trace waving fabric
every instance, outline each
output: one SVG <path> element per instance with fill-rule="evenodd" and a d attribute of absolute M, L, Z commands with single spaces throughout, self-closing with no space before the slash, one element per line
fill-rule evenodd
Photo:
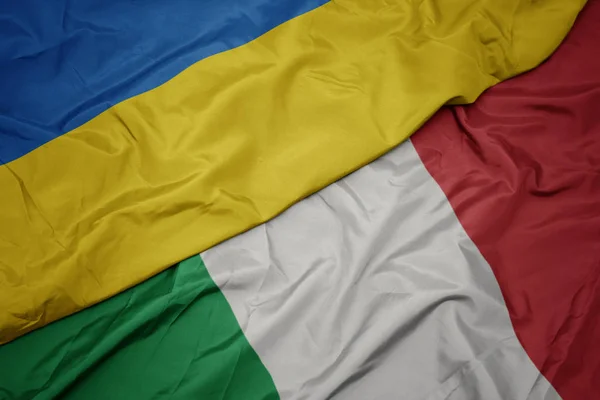
<path fill-rule="evenodd" d="M 472 105 L 444 107 L 407 142 L 372 163 L 290 208 L 275 219 L 187 260 L 114 297 L 0 347 L 0 398 L 130 399 L 135 398 L 278 399 L 353 398 L 571 400 L 594 398 L 599 391 L 600 352 L 596 338 L 600 297 L 598 289 L 600 182 L 600 119 L 596 110 L 600 100 L 600 60 L 593 52 L 600 40 L 600 1 L 589 3 L 564 43 L 544 66 L 489 90 Z"/>
<path fill-rule="evenodd" d="M 536 70 L 491 88 L 472 105 L 444 107 L 409 140 L 384 156 L 304 200 L 272 220 L 205 251 L 110 299 L 0 346 L 0 399 L 130 399 L 134 398 L 211 399 L 451 399 L 577 400 L 597 397 L 600 392 L 599 326 L 600 198 L 600 120 L 597 106 L 600 102 L 600 60 L 594 52 L 600 42 L 600 0 L 590 2 L 557 52 Z"/>

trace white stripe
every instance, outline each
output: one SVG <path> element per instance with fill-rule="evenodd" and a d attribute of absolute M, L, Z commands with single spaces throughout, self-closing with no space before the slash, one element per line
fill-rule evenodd
<path fill-rule="evenodd" d="M 515 337 L 501 293 L 489 266 L 465 232 L 440 188 L 425 169 L 411 143 L 407 142 L 387 155 L 293 207 L 279 217 L 202 254 L 208 270 L 227 298 L 244 332 L 272 376 L 282 399 L 499 399 L 556 399 L 558 395 L 532 363 Z"/>

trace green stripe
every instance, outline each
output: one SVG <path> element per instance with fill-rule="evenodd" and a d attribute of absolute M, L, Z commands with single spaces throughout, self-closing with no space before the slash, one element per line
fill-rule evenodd
<path fill-rule="evenodd" d="M 104 302 L 40 329 L 0 347 L 0 399 L 47 399 L 59 397 L 69 399 L 202 399 L 279 399 L 271 376 L 245 337 L 226 299 L 212 280 L 200 257 L 195 256 L 147 281 Z"/>

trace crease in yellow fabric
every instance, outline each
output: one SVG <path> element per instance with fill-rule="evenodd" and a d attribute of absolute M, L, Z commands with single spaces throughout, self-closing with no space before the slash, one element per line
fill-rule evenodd
<path fill-rule="evenodd" d="M 144 280 L 183 259 L 276 216 L 292 204 L 375 159 L 410 136 L 444 103 L 471 103 L 487 87 L 536 66 L 557 47 L 570 28 L 585 1 L 465 0 L 341 0 L 332 2 L 285 23 L 248 44 L 198 62 L 160 87 L 122 102 L 87 123 L 0 168 L 0 344 L 105 299 Z"/>

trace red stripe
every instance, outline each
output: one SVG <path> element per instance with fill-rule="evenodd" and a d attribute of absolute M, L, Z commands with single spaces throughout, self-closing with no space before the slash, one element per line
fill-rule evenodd
<path fill-rule="evenodd" d="M 429 171 L 444 191 L 464 227 L 492 267 L 503 292 L 516 333 L 531 358 L 565 400 L 600 398 L 600 1 L 591 1 L 581 15 L 570 35 L 551 59 L 534 71 L 499 85 L 490 90 L 473 105 L 442 110 L 411 140 Z"/>

